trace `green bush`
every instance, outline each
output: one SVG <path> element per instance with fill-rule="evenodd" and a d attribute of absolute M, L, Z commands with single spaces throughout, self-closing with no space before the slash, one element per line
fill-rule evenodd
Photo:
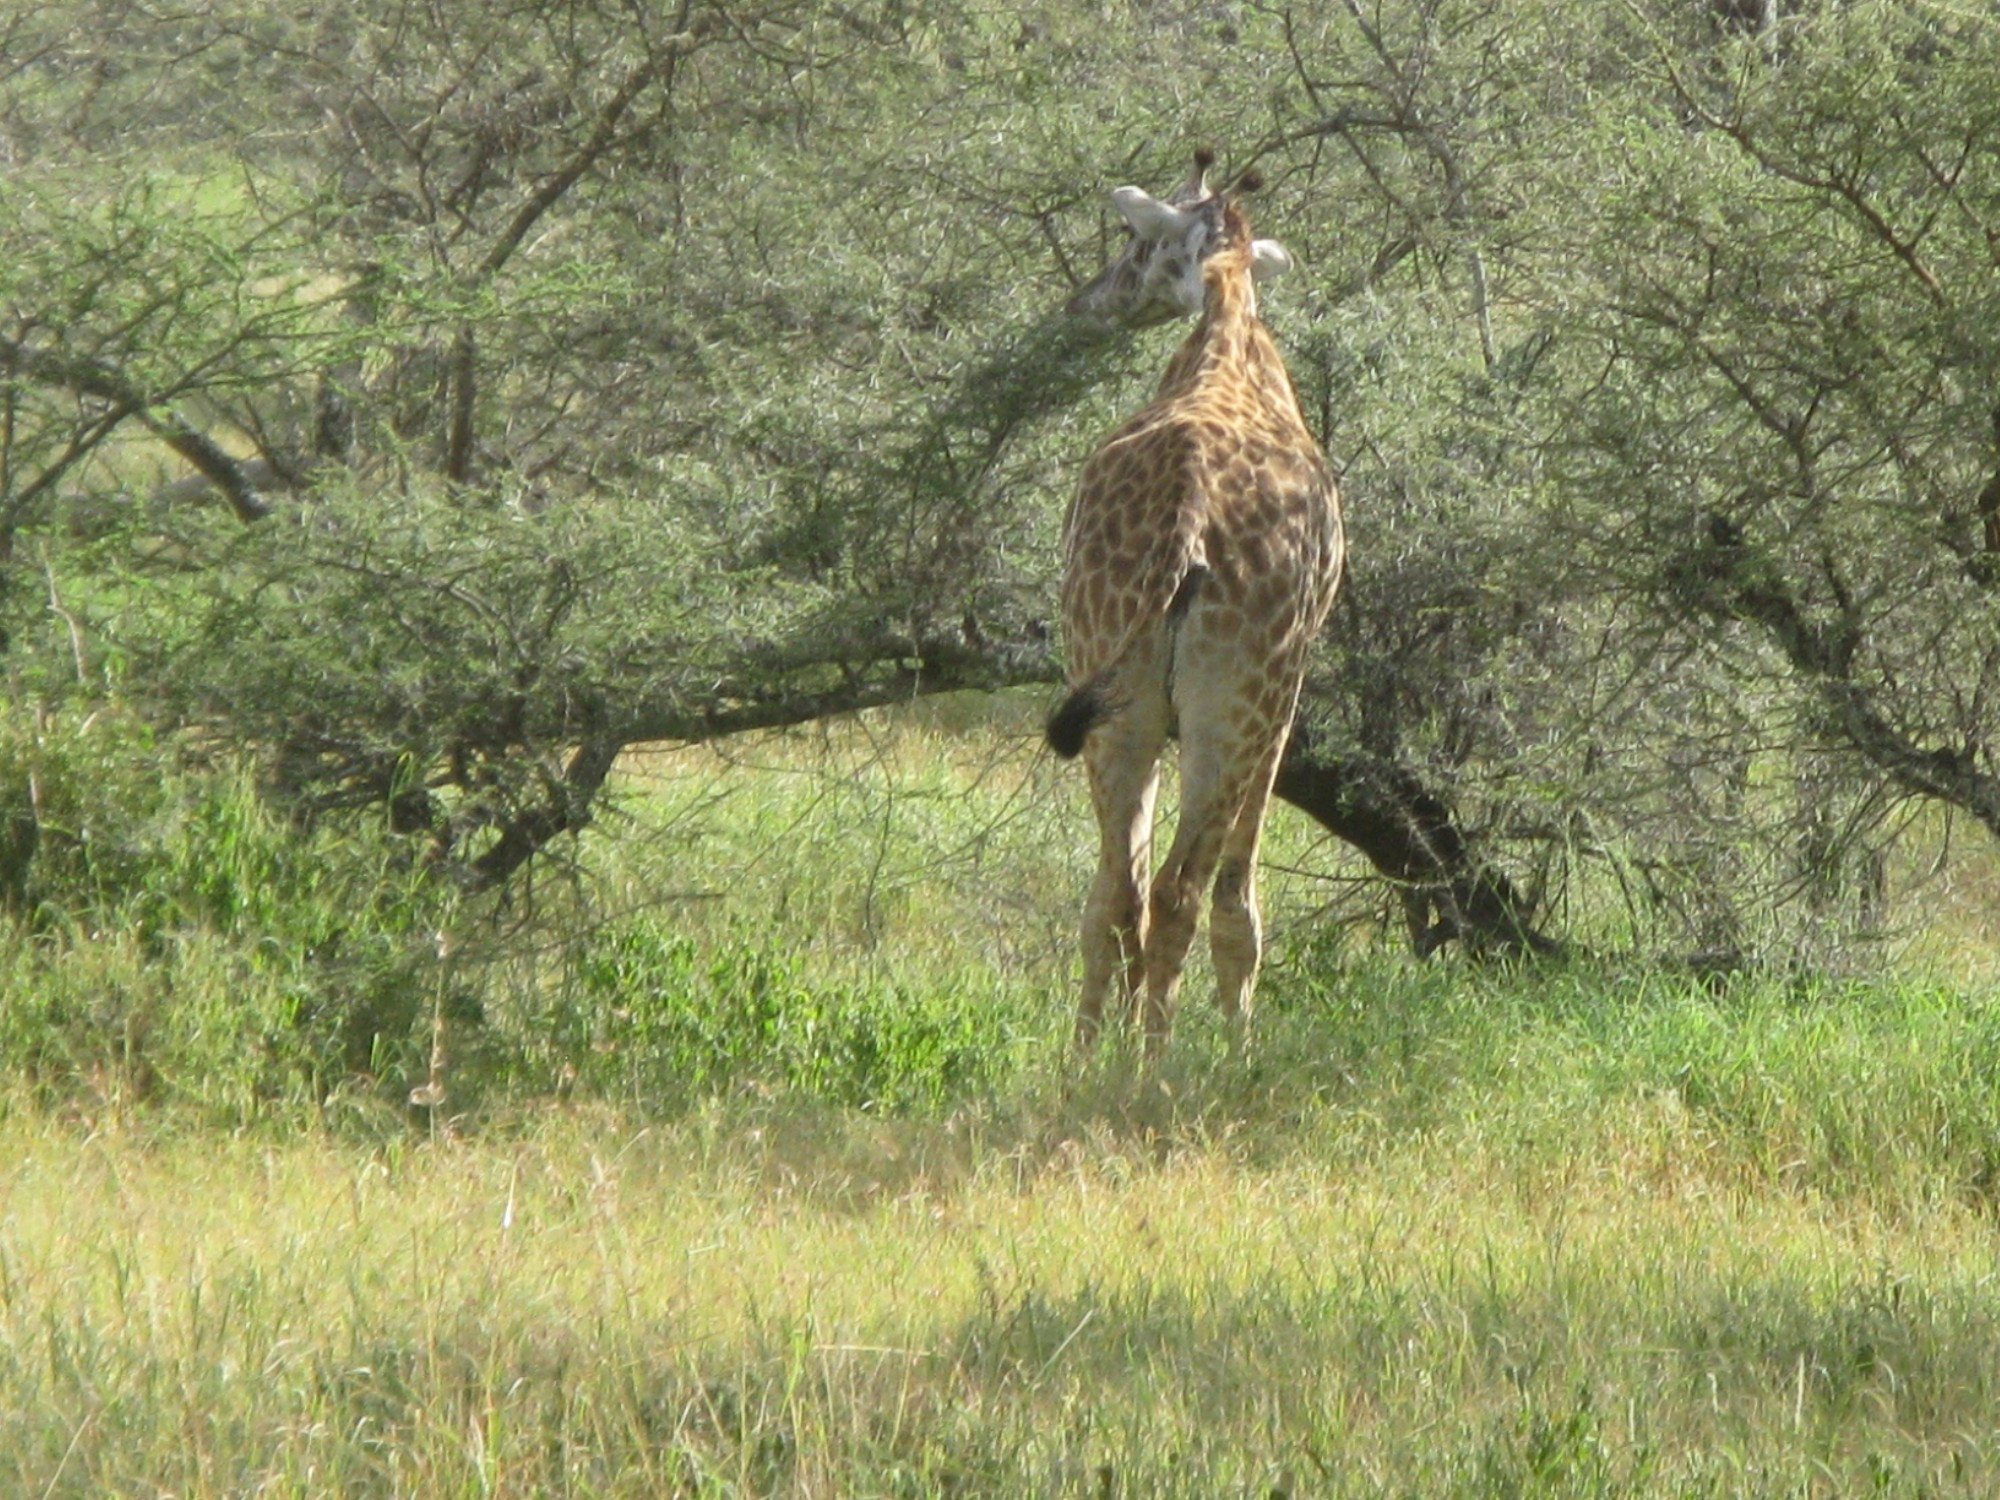
<path fill-rule="evenodd" d="M 392 1075 L 401 1087 L 428 1015 L 428 955 L 422 938 L 441 914 L 387 840 L 358 827 L 304 831 L 278 818 L 260 797 L 251 768 L 110 713 L 13 715 L 0 720 L 0 825 L 9 831 L 4 901 L 14 920 L 0 924 L 0 971 L 9 1001 L 0 1012 L 0 1068 L 44 1104 L 78 1100 L 87 1106 L 163 1097 L 240 1121 L 279 1101 L 320 1101 L 358 1075 Z"/>
<path fill-rule="evenodd" d="M 742 1087 L 783 1088 L 838 1104 L 895 1113 L 930 1110 L 1001 1084 L 1015 1062 L 1007 1013 L 960 986 L 920 986 L 814 975 L 797 952 L 754 939 L 727 939 L 708 945 L 643 921 L 599 932 L 580 949 L 573 962 L 573 1005 L 566 1028 L 574 1056 L 587 1059 L 585 1082 L 600 1088 L 629 1090 L 644 1101 L 690 1099 Z"/>

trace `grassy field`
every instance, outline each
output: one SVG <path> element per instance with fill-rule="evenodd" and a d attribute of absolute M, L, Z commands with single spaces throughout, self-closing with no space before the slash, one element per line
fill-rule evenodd
<path fill-rule="evenodd" d="M 0 1494 L 32 1496 L 1984 1496 L 2000 1491 L 2000 995 L 1963 977 L 1842 982 L 1776 973 L 1716 987 L 1603 965 L 1506 974 L 1413 964 L 1307 920 L 1328 898 L 1308 831 L 1282 823 L 1273 842 L 1274 949 L 1255 1046 L 1234 1058 L 1194 994 L 1161 1077 L 1142 1081 L 1116 1047 L 1083 1072 L 1064 1071 L 1071 906 L 1088 858 L 1081 790 L 1007 736 L 863 732 L 658 755 L 634 764 L 612 850 L 544 906 L 586 916 L 583 939 L 534 947 L 483 971 L 477 1022 L 434 988 L 447 1106 L 411 1110 L 388 1087 L 208 1086 L 227 1049 L 153 1015 L 97 1064 L 12 1090 L 0 1119 Z M 180 993 L 232 984 L 245 1005 L 268 977 L 225 960 L 227 933 L 187 931 L 175 951 Z M 77 939 L 68 995 L 133 991 L 156 956 Z"/>

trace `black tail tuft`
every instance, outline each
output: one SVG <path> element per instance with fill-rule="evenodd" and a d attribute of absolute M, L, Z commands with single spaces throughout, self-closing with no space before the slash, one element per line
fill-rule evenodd
<path fill-rule="evenodd" d="M 1101 679 L 1094 678 L 1072 692 L 1047 721 L 1046 735 L 1049 746 L 1060 756 L 1068 760 L 1079 754 L 1090 731 L 1111 714 L 1112 706 L 1108 701 Z"/>

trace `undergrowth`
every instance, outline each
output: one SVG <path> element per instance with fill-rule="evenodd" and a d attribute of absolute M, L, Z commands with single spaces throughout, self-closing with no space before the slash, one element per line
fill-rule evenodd
<path fill-rule="evenodd" d="M 554 1036 L 559 1060 L 589 1092 L 648 1109 L 753 1085 L 850 1107 L 891 1112 L 938 1111 L 971 1102 L 1018 1081 L 1019 1037 L 1040 1021 L 999 984 L 874 978 L 819 973 L 806 955 L 748 936 L 705 943 L 654 924 L 626 923 L 593 934 L 578 946 Z"/>
<path fill-rule="evenodd" d="M 421 859 L 387 830 L 280 818 L 245 761 L 160 743 L 132 721 L 44 717 L 0 744 L 0 786 L 31 800 L 42 838 L 0 921 L 0 1097 L 12 1106 L 99 1123 L 427 1132 L 482 1129 L 556 1102 L 609 1104 L 635 1118 L 668 1121 L 735 1104 L 919 1120 L 970 1117 L 1123 1130 L 1279 1155 L 1305 1144 L 1328 1159 L 1357 1159 L 1396 1139 L 1509 1140 L 1524 1171 L 1611 1149 L 1634 1171 L 1659 1137 L 1693 1132 L 1728 1173 L 1795 1191 L 1993 1199 L 2000 1184 L 2000 1004 L 1989 991 L 1904 976 L 1842 981 L 1786 970 L 1708 979 L 1592 963 L 1475 967 L 1335 941 L 1284 888 L 1251 1047 L 1234 1053 L 1193 972 L 1166 1068 L 1148 1084 L 1118 1036 L 1081 1068 L 1066 1060 L 1073 973 L 1065 899 L 1046 889 L 1046 873 L 1082 835 L 1075 803 L 1052 805 L 1033 763 L 992 754 L 976 733 L 748 753 L 719 799 L 712 761 L 647 771 L 626 804 L 668 810 L 655 838 L 594 847 L 599 866 L 499 910 L 473 911 L 425 882 Z M 862 878 L 841 880 L 855 827 L 896 827 L 896 857 L 877 839 Z M 649 900 L 673 872 L 682 895 Z"/>

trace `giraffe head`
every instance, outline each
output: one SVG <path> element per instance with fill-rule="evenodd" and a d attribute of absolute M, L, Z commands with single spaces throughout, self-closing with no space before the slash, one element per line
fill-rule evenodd
<path fill-rule="evenodd" d="M 1069 313 L 1140 328 L 1201 312 L 1205 302 L 1203 267 L 1215 256 L 1240 247 L 1249 275 L 1262 280 L 1290 268 L 1291 256 L 1274 240 L 1250 240 L 1247 221 L 1236 196 L 1258 185 L 1252 173 L 1221 192 L 1211 192 L 1205 179 L 1215 153 L 1204 149 L 1196 153 L 1194 171 L 1164 202 L 1131 185 L 1115 189 L 1110 197 L 1131 231 L 1124 249 L 1067 303 Z"/>

